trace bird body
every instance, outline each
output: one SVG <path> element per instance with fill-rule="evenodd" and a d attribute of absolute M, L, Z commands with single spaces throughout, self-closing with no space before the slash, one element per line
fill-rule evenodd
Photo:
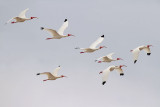
<path fill-rule="evenodd" d="M 60 66 L 58 67 L 52 72 L 47 72 L 41 73 L 37 73 L 37 75 L 47 75 L 48 77 L 48 79 L 42 81 L 52 80 L 56 80 L 56 79 L 65 77 L 67 77 L 63 75 L 59 76 L 57 74 L 60 69 Z"/>
<path fill-rule="evenodd" d="M 105 48 L 107 48 L 105 46 L 101 46 L 98 48 L 96 48 L 98 44 L 100 44 L 104 39 L 104 35 L 102 35 L 102 36 L 98 38 L 95 42 L 91 44 L 89 48 L 80 48 L 78 47 L 74 49 L 80 49 L 84 51 L 82 52 L 79 53 L 91 53 L 100 49 Z"/>
<path fill-rule="evenodd" d="M 111 53 L 107 55 L 99 58 L 94 61 L 98 61 L 98 63 L 105 62 L 109 62 L 107 63 L 114 61 L 121 60 L 123 59 L 119 58 L 113 59 L 112 56 L 114 53 Z"/>
<path fill-rule="evenodd" d="M 54 30 L 55 29 L 50 29 L 42 27 L 41 26 L 41 30 L 45 30 L 50 33 L 52 33 L 50 34 L 54 37 L 50 38 L 45 39 L 47 40 L 52 39 L 59 39 L 71 36 L 75 36 L 71 34 L 63 35 L 65 34 L 63 34 L 65 29 L 68 27 L 68 20 L 66 19 L 65 18 L 64 22 L 58 31 Z"/>
<path fill-rule="evenodd" d="M 27 19 L 25 15 L 28 10 L 30 9 L 28 8 L 24 10 L 17 16 L 12 18 L 7 22 L 6 23 L 6 24 L 10 22 L 10 21 L 14 19 L 16 20 L 11 22 L 13 24 L 14 23 L 23 22 L 27 20 L 30 20 L 35 18 L 39 19 L 36 17 L 32 17 L 28 18 Z"/>
<path fill-rule="evenodd" d="M 133 55 L 134 63 L 136 63 L 138 59 L 140 51 L 144 50 L 147 54 L 148 55 L 152 54 L 151 53 L 150 48 L 152 45 L 146 45 L 148 46 L 143 45 L 142 46 L 138 46 L 138 47 L 132 50 L 131 51 Z"/>

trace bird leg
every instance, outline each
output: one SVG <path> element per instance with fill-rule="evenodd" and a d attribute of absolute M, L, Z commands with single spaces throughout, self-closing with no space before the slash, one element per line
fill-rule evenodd
<path fill-rule="evenodd" d="M 98 63 L 101 63 L 103 61 L 98 61 Z"/>
<path fill-rule="evenodd" d="M 11 21 L 12 24 L 17 23 L 13 21 L 12 23 Z"/>
<path fill-rule="evenodd" d="M 42 81 L 47 81 L 48 79 L 44 80 Z"/>
<path fill-rule="evenodd" d="M 84 53 L 86 52 L 80 52 L 80 54 Z"/>
<path fill-rule="evenodd" d="M 46 40 L 49 40 L 53 38 L 51 38 L 46 38 Z"/>

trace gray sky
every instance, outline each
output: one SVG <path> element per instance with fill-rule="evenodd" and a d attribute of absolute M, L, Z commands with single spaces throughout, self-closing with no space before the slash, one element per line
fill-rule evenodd
<path fill-rule="evenodd" d="M 159 83 L 160 79 L 159 62 L 158 58 L 160 53 L 160 29 L 160 0 L 78 0 L 15 0 L 0 0 L 0 50 L 0 82 L 1 86 L 0 97 L 0 106 L 5 107 L 68 107 L 116 107 L 159 107 L 160 105 L 159 98 L 160 100 L 160 85 Z M 65 30 L 65 34 L 71 33 L 77 36 L 58 40 L 44 40 L 48 37 L 52 37 L 47 32 L 39 30 L 41 26 L 54 29 L 58 29 L 62 24 L 65 18 L 67 18 L 69 22 L 69 27 Z M 125 74 L 122 78 L 115 72 L 110 73 L 109 78 L 106 85 L 102 86 L 101 76 L 97 73 L 111 65 L 119 65 L 124 64 L 129 66 L 123 70 Z M 109 47 L 90 54 L 79 54 L 80 51 L 73 48 L 78 47 L 87 47 L 98 38 L 98 37 L 104 34 L 105 38 L 102 44 L 100 44 Z M 40 18 L 37 20 L 33 20 L 22 23 L 4 25 L 5 22 L 27 8 L 31 9 L 26 14 L 27 17 L 36 16 Z M 151 56 L 147 56 L 144 52 L 140 53 L 140 57 L 136 64 L 133 64 L 132 54 L 129 51 L 141 45 L 147 45 L 151 44 L 155 47 L 151 48 L 152 53 Z M 41 72 L 51 72 L 59 65 L 61 65 L 61 70 L 59 71 L 59 75 L 63 74 L 69 77 L 52 81 L 44 82 L 41 80 L 46 79 L 46 76 L 36 76 L 36 73 Z M 125 61 L 119 61 L 108 64 L 104 63 L 100 64 L 93 62 L 97 58 L 112 52 L 116 53 L 113 58 L 120 57 Z"/>

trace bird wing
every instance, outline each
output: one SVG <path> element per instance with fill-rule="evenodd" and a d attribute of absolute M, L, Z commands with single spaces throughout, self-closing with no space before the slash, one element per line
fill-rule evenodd
<path fill-rule="evenodd" d="M 146 47 L 143 49 L 146 53 L 151 53 L 150 48 Z"/>
<path fill-rule="evenodd" d="M 60 66 L 58 67 L 51 73 L 52 75 L 57 77 L 57 74 L 60 69 Z"/>
<path fill-rule="evenodd" d="M 48 76 L 48 79 L 51 78 L 55 77 L 49 72 L 45 72 L 43 73 L 39 73 L 42 75 L 43 74 Z"/>
<path fill-rule="evenodd" d="M 102 77 L 102 81 L 107 81 L 108 79 L 108 75 L 109 77 L 110 70 L 108 68 L 104 70 L 103 73 Z"/>
<path fill-rule="evenodd" d="M 89 48 L 95 49 L 97 45 L 101 43 L 104 39 L 104 36 L 100 36 L 102 37 L 99 37 L 96 41 L 91 44 Z"/>
<path fill-rule="evenodd" d="M 112 59 L 112 55 L 115 53 L 111 53 L 106 56 L 111 59 Z"/>
<path fill-rule="evenodd" d="M 52 34 L 52 36 L 59 36 L 59 35 L 56 30 L 45 28 L 43 29 L 45 30 Z"/>
<path fill-rule="evenodd" d="M 123 70 L 121 68 L 117 67 L 115 69 L 118 73 L 122 74 L 120 73 L 123 73 Z"/>
<path fill-rule="evenodd" d="M 59 28 L 58 33 L 61 35 L 63 35 L 64 31 L 68 26 L 68 22 L 66 18 L 65 20 L 61 27 Z"/>
<path fill-rule="evenodd" d="M 133 59 L 136 60 L 138 60 L 138 57 L 140 52 L 139 48 L 137 48 L 132 51 L 133 55 Z"/>
<path fill-rule="evenodd" d="M 19 14 L 20 15 L 18 17 L 22 18 L 26 18 L 25 13 L 30 9 L 28 8 L 24 10 Z"/>

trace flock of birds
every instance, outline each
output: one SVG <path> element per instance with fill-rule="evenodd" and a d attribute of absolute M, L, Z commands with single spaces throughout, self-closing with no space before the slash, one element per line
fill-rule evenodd
<path fill-rule="evenodd" d="M 50 38 L 46 38 L 46 40 L 55 39 L 59 39 L 72 36 L 75 36 L 71 34 L 64 35 L 64 31 L 68 26 L 68 21 L 69 20 L 65 19 L 63 24 L 62 25 L 59 29 L 58 31 L 57 31 L 53 29 L 49 29 L 47 28 L 41 27 L 41 30 L 44 30 L 50 33 L 53 36 Z M 128 67 L 125 65 L 120 65 L 118 66 L 110 66 L 104 70 L 99 73 L 100 74 L 102 74 L 102 85 L 104 85 L 108 79 L 109 73 L 115 70 L 122 76 L 124 75 L 122 68 L 123 67 Z M 87 48 L 81 48 L 77 47 L 74 49 L 78 49 L 82 50 L 81 54 L 84 53 L 90 53 L 94 52 L 103 48 L 108 48 L 105 46 L 96 47 L 104 40 L 104 35 L 103 35 L 101 36 Z M 139 46 L 131 51 L 133 55 L 134 63 L 134 64 L 136 63 L 138 59 L 139 53 L 143 50 L 148 54 L 146 55 L 151 55 L 150 47 L 153 45 L 142 45 L 144 46 Z M 26 8 L 28 9 L 23 10 L 19 15 L 10 19 L 6 24 L 11 22 L 12 24 L 20 22 L 26 22 L 24 21 L 35 19 L 35 18 L 38 19 L 37 17 L 33 17 L 27 18 L 25 15 L 25 13 L 30 9 Z M 46 75 L 49 77 L 46 79 L 42 81 L 52 80 L 56 80 L 56 79 L 65 77 L 67 77 L 63 75 L 59 76 L 57 74 L 60 69 L 60 66 L 58 66 L 53 72 L 49 72 L 37 73 L 37 75 Z M 120 58 L 113 59 L 112 57 L 114 53 L 110 53 L 110 54 L 100 57 L 94 61 L 100 63 L 105 62 L 109 63 L 113 61 L 124 60 Z M 14 20 L 16 21 L 11 21 Z"/>

